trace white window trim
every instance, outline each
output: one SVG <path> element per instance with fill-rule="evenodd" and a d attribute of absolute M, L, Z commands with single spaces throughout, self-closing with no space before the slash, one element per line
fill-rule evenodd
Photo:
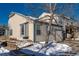
<path fill-rule="evenodd" d="M 20 27 L 21 33 L 20 31 L 21 36 L 25 36 L 25 31 L 26 33 L 25 28 L 25 24 L 20 24 L 24 26 L 24 31 L 23 29 L 24 33 L 23 35 L 22 32 L 22 26 L 20 26 L 21 28 Z"/>

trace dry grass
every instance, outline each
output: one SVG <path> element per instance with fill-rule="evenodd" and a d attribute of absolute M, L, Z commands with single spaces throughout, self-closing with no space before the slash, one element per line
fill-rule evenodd
<path fill-rule="evenodd" d="M 0 41 L 2 42 L 10 40 L 9 39 L 9 37 L 7 36 L 0 36 Z"/>
<path fill-rule="evenodd" d="M 11 50 L 16 50 L 17 49 L 16 42 L 12 42 L 8 36 L 0 36 L 0 40 L 1 42 L 5 42 L 6 41 L 7 42 L 7 46 L 4 48 Z"/>
<path fill-rule="evenodd" d="M 79 52 L 79 40 L 70 40 L 68 41 L 69 40 L 62 42 L 70 46 L 71 48 L 72 46 L 73 51 L 78 52 Z"/>

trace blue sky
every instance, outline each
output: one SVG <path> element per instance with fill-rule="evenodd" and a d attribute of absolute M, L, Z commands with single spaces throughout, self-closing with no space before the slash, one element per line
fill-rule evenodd
<path fill-rule="evenodd" d="M 28 4 L 28 3 L 0 3 L 0 24 L 7 24 L 8 23 L 8 17 L 11 12 L 18 12 L 18 13 L 21 13 L 25 15 L 31 15 L 32 16 L 38 17 L 42 12 L 46 12 L 46 10 L 43 9 L 42 4 L 36 3 L 36 4 Z M 76 20 L 79 20 L 79 4 L 73 4 L 72 10 L 73 12 L 72 13 L 67 13 L 67 10 L 66 10 L 65 15 L 67 15 L 67 16 L 74 16 L 74 17 Z M 56 13 L 61 14 L 62 13 L 62 8 L 59 9 L 59 8 L 57 9 Z M 57 7 L 63 6 L 64 4 L 62 4 L 60 3 L 60 4 L 57 4 Z M 42 9 L 41 8 L 37 8 L 41 6 L 42 7 Z M 32 7 L 32 9 L 30 7 Z M 32 10 L 32 9 L 34 9 Z M 73 14 L 71 15 L 71 14 Z M 66 8 L 65 8 L 66 9 Z M 71 12 L 71 11 L 70 12 Z"/>

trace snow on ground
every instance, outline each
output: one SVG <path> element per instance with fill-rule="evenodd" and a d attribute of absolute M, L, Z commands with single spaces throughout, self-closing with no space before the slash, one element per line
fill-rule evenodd
<path fill-rule="evenodd" d="M 1 41 L 0 43 L 0 56 L 9 56 L 9 54 L 8 54 L 10 51 L 1 46 Z"/>
<path fill-rule="evenodd" d="M 10 51 L 2 47 L 0 49 L 0 56 L 9 56 L 9 54 L 8 54 Z"/>
<path fill-rule="evenodd" d="M 28 54 L 26 53 L 32 54 L 33 52 L 33 54 L 37 55 L 37 54 L 40 55 L 39 53 L 43 54 L 44 55 L 62 55 L 66 52 L 71 52 L 72 50 L 72 48 L 65 44 L 57 43 L 50 43 L 46 46 L 45 47 L 44 43 L 34 43 L 33 46 L 27 47 L 20 50 L 20 51 L 25 53 Z M 36 53 L 36 54 L 35 54 L 35 53 Z"/>
<path fill-rule="evenodd" d="M 72 50 L 72 48 L 65 44 L 57 43 L 51 43 L 53 42 L 47 43 L 49 44 L 45 46 L 45 43 L 43 42 L 39 43 L 33 43 L 33 45 L 28 47 L 22 48 L 20 51 L 29 55 L 34 55 L 38 56 L 39 54 L 39 56 L 46 55 L 52 55 L 50 56 L 55 55 L 64 55 L 65 52 L 71 52 Z M 9 56 L 10 54 L 9 53 L 10 51 L 2 47 L 0 49 L 0 56 Z M 25 46 L 25 45 L 24 44 L 24 46 Z"/>
<path fill-rule="evenodd" d="M 51 44 L 53 45 L 48 46 L 48 48 L 46 52 L 47 55 L 56 55 L 60 53 L 66 52 L 70 52 L 72 49 L 72 48 L 65 44 L 55 43 Z"/>

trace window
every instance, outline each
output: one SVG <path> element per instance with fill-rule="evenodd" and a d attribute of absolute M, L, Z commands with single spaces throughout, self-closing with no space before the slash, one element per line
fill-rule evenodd
<path fill-rule="evenodd" d="M 62 24 L 62 21 L 60 19 L 59 24 Z"/>
<path fill-rule="evenodd" d="M 10 35 L 12 35 L 12 29 L 10 29 Z"/>
<path fill-rule="evenodd" d="M 37 35 L 40 35 L 41 34 L 40 30 L 37 30 Z"/>
<path fill-rule="evenodd" d="M 46 23 L 46 31 L 48 31 L 48 25 Z"/>
<path fill-rule="evenodd" d="M 49 26 L 50 25 L 46 25 L 46 31 L 49 31 L 51 29 L 52 30 L 53 30 L 53 26 L 52 25 L 50 29 Z"/>
<path fill-rule="evenodd" d="M 24 24 L 21 24 L 21 35 L 24 35 Z"/>
<path fill-rule="evenodd" d="M 21 30 L 20 28 L 21 32 L 21 35 L 24 37 L 28 37 L 28 23 L 24 23 L 26 24 L 21 24 Z"/>
<path fill-rule="evenodd" d="M 38 23 L 36 26 L 36 34 L 39 35 L 41 34 L 40 25 Z"/>
<path fill-rule="evenodd" d="M 4 29 L 0 29 L 0 35 L 5 35 L 5 30 Z"/>

